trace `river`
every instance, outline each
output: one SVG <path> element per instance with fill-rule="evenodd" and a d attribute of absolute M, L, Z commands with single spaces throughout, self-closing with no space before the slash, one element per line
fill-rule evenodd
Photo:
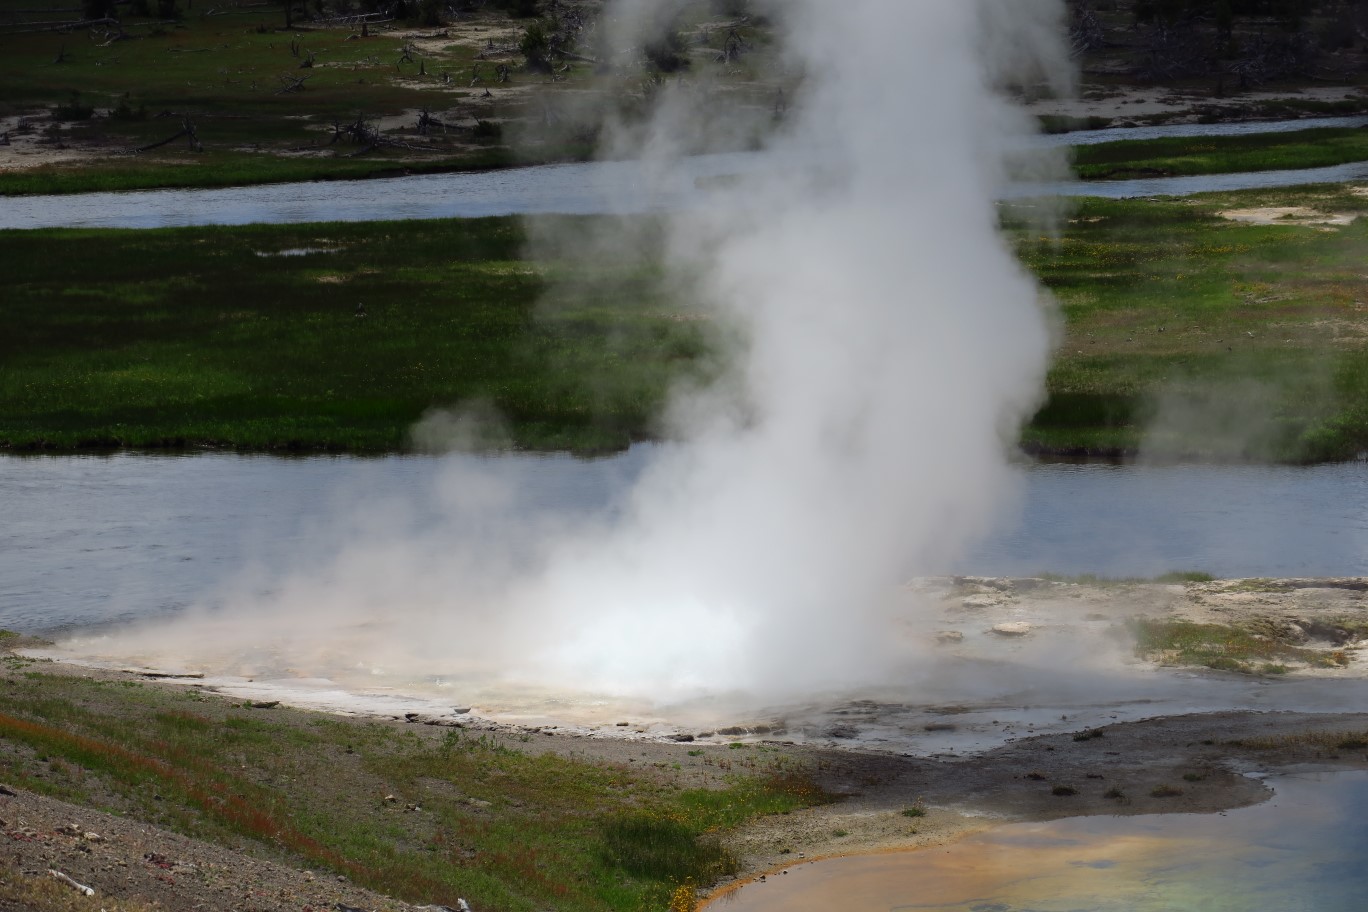
<path fill-rule="evenodd" d="M 322 181 L 214 189 L 181 189 L 6 198 L 0 206 L 0 230 L 56 227 L 145 228 L 219 224 L 292 223 L 498 216 L 502 215 L 640 213 L 707 204 L 718 179 L 744 174 L 775 164 L 748 152 L 689 157 L 669 166 L 631 161 L 568 163 L 488 171 L 407 176 L 372 180 Z M 1368 179 L 1368 161 L 1323 168 L 1112 181 L 1076 181 L 1012 185 L 1002 195 L 1013 198 L 1047 195 L 1129 198 L 1298 185 Z M 1039 145 L 1082 144 L 1126 139 L 1281 132 L 1328 126 L 1364 126 L 1368 118 L 1327 118 L 1240 124 L 1183 124 L 1131 129 L 1123 128 L 1035 137 Z M 793 168 L 812 167 L 813 162 L 794 161 Z"/>
<path fill-rule="evenodd" d="M 613 510 L 653 449 L 645 444 L 615 457 L 585 460 L 563 455 L 512 454 L 493 457 L 279 457 L 224 454 L 0 457 L 0 501 L 6 513 L 0 528 L 0 627 L 45 632 L 178 611 L 251 574 L 268 582 L 293 567 L 324 559 L 337 544 L 335 529 L 347 526 L 359 510 L 401 510 L 415 529 L 452 524 L 433 507 L 433 491 L 460 460 L 476 460 L 520 491 L 513 521 L 530 523 L 549 514 L 588 514 Z M 1197 570 L 1223 577 L 1351 575 L 1368 574 L 1368 463 L 1349 463 L 1309 467 L 1023 463 L 1018 467 L 1020 503 L 1005 505 L 999 527 L 956 565 L 944 570 L 985 575 L 1080 574 L 1146 576 L 1173 570 Z"/>

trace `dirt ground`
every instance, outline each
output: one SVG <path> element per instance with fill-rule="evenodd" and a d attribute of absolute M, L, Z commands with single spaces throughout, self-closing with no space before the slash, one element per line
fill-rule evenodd
<path fill-rule="evenodd" d="M 1334 650 L 1347 660 L 1328 669 L 1309 663 L 1285 675 L 1346 695 L 1314 711 L 1230 710 L 1168 714 L 1156 703 L 1145 718 L 1066 716 L 1056 722 L 1018 721 L 1015 728 L 972 723 L 977 713 L 1008 715 L 1001 704 L 921 707 L 917 727 L 930 736 L 984 729 L 969 746 L 944 751 L 944 743 L 907 737 L 894 743 L 793 720 L 775 731 L 701 733 L 692 741 L 611 737 L 593 729 L 551 731 L 486 721 L 479 726 L 514 749 L 654 768 L 691 783 L 720 774 L 734 738 L 784 752 L 803 763 L 839 801 L 795 813 L 762 818 L 729 837 L 745 868 L 737 883 L 817 857 L 938 845 L 1001 823 L 1081 815 L 1215 812 L 1259 802 L 1270 795 L 1259 775 L 1293 769 L 1365 769 L 1368 756 L 1359 746 L 1368 727 L 1368 713 L 1338 711 L 1361 703 L 1347 696 L 1368 670 L 1358 650 L 1358 620 L 1368 616 L 1368 579 L 1247 580 L 1177 583 L 1088 583 L 963 577 L 920 581 L 912 587 L 923 597 L 934 592 L 944 612 L 934 648 L 951 651 L 1007 649 L 1117 617 L 1181 620 L 1281 631 L 1307 649 Z M 343 878 L 306 871 L 6 786 L 0 793 L 0 881 L 49 876 L 54 869 L 108 897 L 146 902 L 163 909 L 228 908 L 265 911 L 337 908 L 405 910 L 413 907 L 355 888 Z M 859 701 L 826 711 L 852 729 L 880 725 L 880 703 Z M 1186 675 L 1187 679 L 1260 683 L 1252 677 L 1201 671 L 1163 672 L 1149 666 L 1148 673 Z M 85 666 L 50 664 L 44 673 L 128 677 L 133 672 L 99 671 Z M 400 717 L 387 719 L 396 728 L 440 738 L 443 727 Z M 305 727 L 316 713 L 282 707 L 272 712 Z M 196 687 L 196 680 L 163 681 L 164 687 Z"/>

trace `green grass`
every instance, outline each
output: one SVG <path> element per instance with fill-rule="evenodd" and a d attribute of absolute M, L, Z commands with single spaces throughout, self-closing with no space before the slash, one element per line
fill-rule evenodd
<path fill-rule="evenodd" d="M 185 6 L 178 22 L 158 21 L 118 11 L 128 39 L 111 42 L 58 32 L 21 32 L 24 21 L 57 21 L 76 15 L 68 6 L 37 16 L 42 0 L 0 0 L 0 117 L 25 116 L 29 125 L 15 129 L 16 138 L 39 138 L 43 147 L 77 149 L 82 159 L 0 174 L 0 195 L 236 185 L 314 179 L 361 178 L 408 171 L 426 172 L 588 158 L 604 119 L 631 120 L 652 108 L 641 72 L 602 74 L 582 61 L 569 61 L 555 79 L 524 69 L 514 31 L 527 25 L 484 3 L 439 27 L 420 28 L 430 35 L 446 29 L 446 39 L 429 38 L 411 62 L 401 62 L 403 22 L 374 28 L 363 38 L 356 25 L 296 23 L 286 30 L 283 4 Z M 692 72 L 729 84 L 725 104 L 709 106 L 709 114 L 735 128 L 733 105 L 769 105 L 775 88 L 765 83 L 778 68 L 765 30 L 749 24 L 739 29 L 755 49 L 738 64 L 723 66 L 713 60 L 727 33 L 713 29 L 704 44 L 691 43 Z M 384 124 L 386 138 L 402 143 L 366 153 L 345 141 L 333 144 L 333 125 L 358 120 Z M 182 114 L 194 121 L 204 152 L 193 152 L 183 140 L 137 155 L 128 153 L 169 137 L 180 129 Z M 705 0 L 691 0 L 681 21 L 692 26 L 715 17 Z M 451 128 L 419 136 L 416 121 L 425 108 Z M 480 120 L 501 125 L 499 135 L 476 132 Z M 514 147 L 503 143 L 503 135 L 525 135 L 530 141 Z M 509 83 L 495 83 L 495 66 L 509 66 Z M 289 78 L 308 78 L 299 91 L 283 91 Z M 494 52 L 481 45 L 500 32 Z M 554 126 L 546 124 L 545 110 L 557 112 Z M 331 12 L 344 9 L 320 0 Z"/>
<path fill-rule="evenodd" d="M 1240 739 L 1229 743 L 1236 746 L 1260 750 L 1300 749 L 1318 752 L 1358 751 L 1368 747 L 1368 732 L 1324 730 L 1325 731 L 1309 731 L 1278 735 Z"/>
<path fill-rule="evenodd" d="M 1241 225 L 1218 216 L 1225 209 L 1265 206 L 1307 206 L 1325 212 L 1368 213 L 1368 200 L 1337 186 L 1206 195 L 1180 199 L 1079 202 L 1056 240 L 1016 226 L 1019 255 L 1056 297 L 1065 329 L 1047 380 L 1049 398 L 1023 434 L 1029 452 L 1070 455 L 1122 455 L 1144 450 L 1157 458 L 1303 462 L 1349 458 L 1368 448 L 1368 379 L 1358 253 L 1368 235 L 1368 220 L 1326 232 L 1313 226 Z"/>
<path fill-rule="evenodd" d="M 629 262 L 599 269 L 595 291 L 547 293 L 548 281 L 579 267 L 572 263 L 530 264 L 519 259 L 523 232 L 513 219 L 132 231 L 45 231 L 0 233 L 0 254 L 8 264 L 4 309 L 8 331 L 0 336 L 0 441 L 15 449 L 218 445 L 252 449 L 398 450 L 408 446 L 408 428 L 429 410 L 486 400 L 509 420 L 515 445 L 583 449 L 619 448 L 650 433 L 670 378 L 705 368 L 705 323 L 681 320 L 657 289 L 658 276 L 649 263 Z M 304 248 L 325 251 L 296 257 L 274 253 Z M 354 316 L 358 302 L 366 304 L 367 317 Z"/>
<path fill-rule="evenodd" d="M 779 759 L 768 769 L 709 788 L 687 788 L 655 771 L 518 750 L 490 736 L 475 737 L 454 729 L 445 735 L 273 710 L 255 710 L 184 692 L 28 672 L 0 688 L 0 776 L 12 785 L 126 815 L 293 864 L 344 874 L 361 885 L 413 902 L 455 904 L 459 895 L 479 909 L 633 910 L 666 907 L 673 892 L 687 884 L 706 885 L 737 868 L 719 837 L 758 815 L 791 811 L 824 795 L 798 770 Z"/>
<path fill-rule="evenodd" d="M 281 159 L 262 155 L 216 150 L 172 162 L 131 159 L 111 159 L 89 163 L 78 168 L 54 165 L 0 174 L 0 196 L 144 190 L 158 188 L 210 188 L 300 181 L 369 179 L 417 174 L 490 169 L 524 162 L 505 149 L 495 148 L 422 162 L 402 161 L 382 153 L 356 158 Z"/>
<path fill-rule="evenodd" d="M 1115 586 L 1154 583 L 1181 583 L 1210 582 L 1215 579 L 1210 574 L 1199 571 L 1170 571 L 1151 577 L 1110 577 L 1093 574 L 1077 574 L 1071 575 L 1046 572 L 1037 574 L 1038 578 L 1058 582 L 1092 586 Z"/>
<path fill-rule="evenodd" d="M 1130 624 L 1136 643 L 1136 656 L 1168 665 L 1189 665 L 1242 673 L 1283 674 L 1287 672 L 1286 662 L 1325 668 L 1340 667 L 1345 662 L 1344 653 L 1327 653 L 1286 643 L 1270 635 L 1232 626 L 1181 621 L 1141 619 Z"/>
<path fill-rule="evenodd" d="M 1293 132 L 1228 136 L 1173 137 L 1145 140 L 1128 140 L 1073 147 L 1074 169 L 1080 178 L 1095 180 L 1152 174 L 1173 175 L 1192 175 L 1323 167 L 1368 160 L 1368 130 L 1355 128 L 1321 128 Z"/>
<path fill-rule="evenodd" d="M 97 154 L 93 162 L 55 164 L 0 175 L 0 195 L 255 183 L 305 179 L 373 176 L 415 165 L 420 170 L 499 166 L 513 160 L 507 150 L 477 140 L 468 129 L 418 141 L 415 123 L 396 137 L 422 143 L 424 151 L 388 149 L 354 159 L 355 146 L 330 144 L 332 123 L 400 116 L 423 107 L 462 112 L 451 116 L 466 127 L 473 126 L 477 110 L 496 117 L 490 105 L 472 106 L 474 91 L 442 85 L 441 74 L 452 73 L 454 85 L 465 86 L 476 52 L 473 45 L 454 42 L 425 58 L 426 77 L 417 76 L 417 64 L 397 64 L 403 40 L 378 28 L 367 38 L 352 38 L 352 27 L 315 28 L 303 23 L 286 32 L 282 5 L 186 11 L 181 21 L 167 25 L 120 12 L 129 39 L 108 44 L 57 32 L 17 34 L 0 27 L 0 115 L 26 115 L 31 124 L 21 132 L 43 136 L 47 145 L 70 145 Z M 192 117 L 205 152 L 196 154 L 181 140 L 138 156 L 123 153 L 170 137 L 181 128 L 181 114 Z M 53 106 L 94 109 L 94 116 L 72 120 L 47 112 Z M 281 93 L 286 77 L 306 77 L 303 90 Z M 0 0 L 0 12 L 34 3 Z M 306 70 L 299 65 L 312 52 L 316 63 Z M 503 115 L 518 108 L 504 105 Z"/>
<path fill-rule="evenodd" d="M 687 292 L 667 285 L 653 253 L 527 261 L 520 222 L 487 220 L 218 227 L 135 231 L 57 230 L 0 232 L 5 330 L 0 336 L 0 444 L 15 449 L 222 446 L 254 450 L 396 451 L 409 447 L 409 428 L 429 410 L 486 402 L 506 416 L 515 446 L 609 450 L 657 435 L 661 404 L 673 379 L 716 376 L 724 331 L 693 314 Z M 1027 452 L 1073 456 L 1146 454 L 1156 458 L 1302 462 L 1350 458 L 1368 449 L 1368 348 L 1359 253 L 1368 239 L 1368 219 L 1330 231 L 1302 226 L 1236 224 L 1218 215 L 1225 208 L 1298 204 L 1330 212 L 1368 212 L 1368 199 L 1339 188 L 1307 188 L 1152 201 L 1083 200 L 1054 239 L 1029 231 L 1006 206 L 1003 219 L 1023 261 L 1057 299 L 1064 326 L 1047 382 L 1048 398 L 1021 435 Z M 590 234 L 596 217 L 560 219 L 571 234 Z M 635 233 L 650 237 L 657 225 L 643 218 Z M 271 255 L 301 247 L 321 251 L 299 256 Z"/>

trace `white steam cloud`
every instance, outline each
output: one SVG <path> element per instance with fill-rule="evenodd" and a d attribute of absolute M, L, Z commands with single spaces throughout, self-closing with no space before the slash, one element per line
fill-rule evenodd
<path fill-rule="evenodd" d="M 305 676 L 358 667 L 472 679 L 493 675 L 514 684 L 669 701 L 724 690 L 767 699 L 875 683 L 900 650 L 894 631 L 907 604 L 899 585 L 914 574 L 942 571 L 988 526 L 1014 492 L 1007 458 L 1021 423 L 1038 403 L 1051 345 L 1052 319 L 1036 285 L 999 233 L 995 200 L 1030 123 L 1004 89 L 1061 78 L 1061 7 L 1059 0 L 791 0 L 778 19 L 787 56 L 802 79 L 780 133 L 771 139 L 750 176 L 698 207 L 667 215 L 667 264 L 741 340 L 734 367 L 712 388 L 679 391 L 668 413 L 670 437 L 612 512 L 601 516 L 529 520 L 516 487 L 493 484 L 471 459 L 454 459 L 433 496 L 451 520 L 423 527 L 394 505 L 366 504 L 338 550 L 269 585 L 270 594 L 245 594 L 156 631 L 144 630 L 107 644 L 132 656 L 215 663 L 249 675 L 274 666 Z M 668 116 L 635 137 L 661 165 L 698 143 L 685 105 L 664 103 Z M 610 16 L 615 29 L 652 21 L 650 0 L 622 0 Z M 429 445 L 449 428 L 480 436 L 470 420 L 433 417 L 417 433 Z"/>

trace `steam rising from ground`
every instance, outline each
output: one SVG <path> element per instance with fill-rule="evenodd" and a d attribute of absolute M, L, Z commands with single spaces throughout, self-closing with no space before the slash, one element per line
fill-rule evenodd
<path fill-rule="evenodd" d="M 128 655 L 211 663 L 249 674 L 277 667 L 310 676 L 363 665 L 395 672 L 477 678 L 662 700 L 730 690 L 766 699 L 874 683 L 907 656 L 892 634 L 903 580 L 946 568 L 1013 495 L 1005 453 L 1041 394 L 1053 325 L 1035 287 L 998 233 L 994 196 L 1006 180 L 1005 161 L 1028 121 L 999 91 L 1005 84 L 1058 73 L 1060 4 L 1053 0 L 797 0 L 784 6 L 784 42 L 804 84 L 756 174 L 695 210 L 669 215 L 665 246 L 670 269 L 693 289 L 692 306 L 714 314 L 741 339 L 733 369 L 707 390 L 680 390 L 667 415 L 669 438 L 613 510 L 591 518 L 535 515 L 514 487 L 501 487 L 480 472 L 478 460 L 454 459 L 433 496 L 450 520 L 423 527 L 392 504 L 366 504 L 324 539 L 342 544 L 288 576 L 228 597 L 223 607 L 108 644 Z M 680 149 L 696 147 L 686 105 L 664 103 L 669 116 L 633 136 L 664 169 Z M 486 433 L 487 424 L 460 416 L 426 422 L 419 435 Z M 643 20 L 647 0 L 620 3 L 616 24 Z M 534 231 L 553 256 L 561 239 Z"/>

